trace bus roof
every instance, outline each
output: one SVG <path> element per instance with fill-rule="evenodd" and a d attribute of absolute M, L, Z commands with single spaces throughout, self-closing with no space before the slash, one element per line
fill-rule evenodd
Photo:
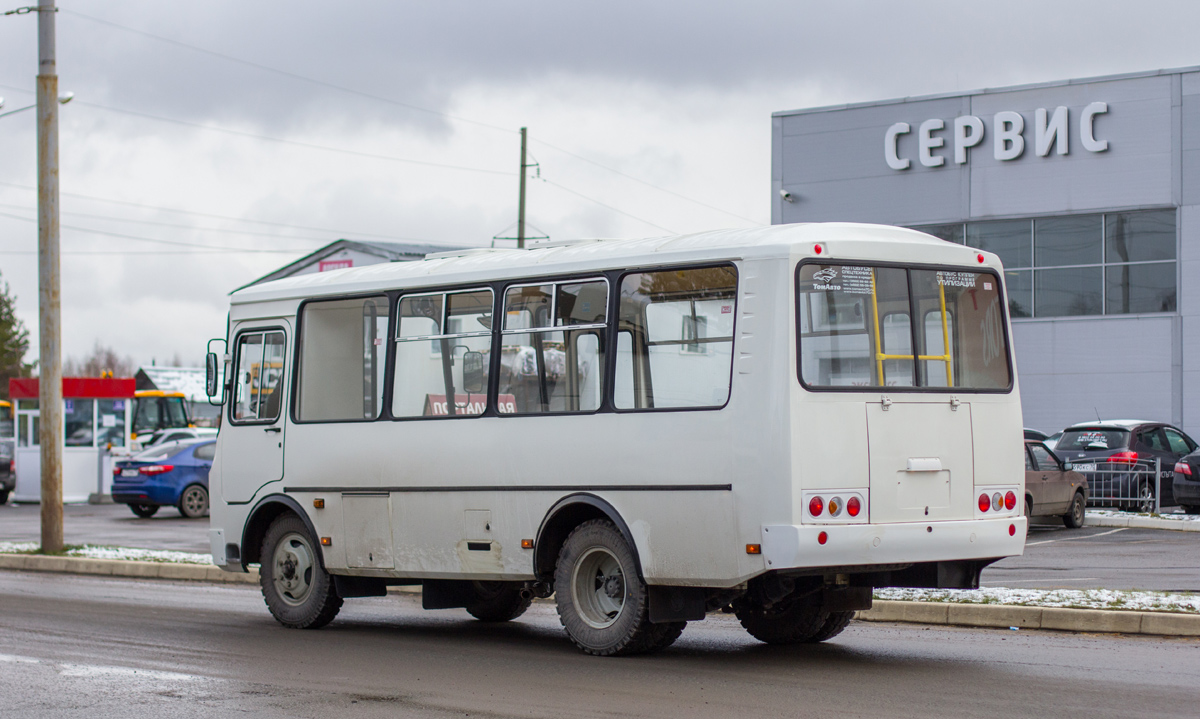
<path fill-rule="evenodd" d="M 917 231 L 893 226 L 851 223 L 807 223 L 705 232 L 643 239 L 587 240 L 536 245 L 524 250 L 484 248 L 428 255 L 424 261 L 382 263 L 362 267 L 299 275 L 241 289 L 231 295 L 232 305 L 269 301 L 507 279 L 688 262 L 777 257 L 799 254 L 816 257 L 814 244 L 824 244 L 823 256 L 832 260 L 865 259 L 975 265 L 977 250 L 950 243 Z M 983 253 L 986 266 L 1000 270 L 1000 260 L 991 253 Z"/>

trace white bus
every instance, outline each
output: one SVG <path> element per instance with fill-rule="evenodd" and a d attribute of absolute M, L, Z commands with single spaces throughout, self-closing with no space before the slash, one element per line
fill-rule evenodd
<path fill-rule="evenodd" d="M 425 608 L 464 607 L 481 621 L 513 620 L 537 597 L 554 596 L 565 631 L 583 651 L 600 655 L 648 652 L 673 643 L 687 623 L 716 610 L 734 611 L 750 634 L 768 643 L 819 642 L 841 632 L 855 611 L 870 607 L 872 587 L 977 587 L 981 569 L 1024 548 L 1022 423 L 1001 266 L 996 256 L 901 228 L 815 223 L 639 240 L 565 243 L 524 250 L 480 250 L 288 278 L 232 294 L 223 389 L 216 355 L 209 355 L 210 392 L 226 405 L 211 475 L 211 543 L 215 564 L 234 572 L 258 563 L 265 600 L 279 623 L 311 629 L 331 622 L 346 597 L 382 596 L 389 585 L 421 585 Z"/>

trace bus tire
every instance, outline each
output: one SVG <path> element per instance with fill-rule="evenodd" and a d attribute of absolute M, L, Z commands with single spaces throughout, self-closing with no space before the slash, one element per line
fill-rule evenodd
<path fill-rule="evenodd" d="M 831 612 L 828 617 L 825 623 L 817 633 L 805 641 L 811 643 L 817 643 L 825 641 L 834 637 L 841 633 L 848 625 L 856 613 L 855 611 L 844 611 L 840 612 Z"/>
<path fill-rule="evenodd" d="M 489 622 L 505 622 L 518 618 L 531 606 L 532 596 L 522 596 L 522 585 L 517 583 L 494 581 L 474 581 L 472 585 L 473 598 L 465 607 L 468 613 L 480 621 Z"/>
<path fill-rule="evenodd" d="M 338 613 L 344 601 L 336 592 L 331 576 L 324 569 L 316 543 L 302 520 L 293 513 L 287 512 L 276 518 L 266 531 L 261 549 L 260 584 L 265 602 L 274 618 L 286 628 L 314 629 L 326 626 Z"/>
<path fill-rule="evenodd" d="M 824 640 L 816 638 L 823 632 L 831 618 L 831 613 L 823 610 L 818 606 L 806 604 L 800 601 L 785 602 L 766 609 L 751 603 L 734 603 L 735 613 L 743 627 L 756 639 L 769 644 L 795 644 Z M 831 628 L 832 632 L 826 639 L 841 631 L 841 628 Z"/>
<path fill-rule="evenodd" d="M 555 570 L 555 595 L 560 621 L 574 644 L 586 653 L 598 656 L 628 655 L 652 651 L 674 640 L 678 635 L 666 639 L 673 630 L 666 624 L 655 625 L 650 622 L 647 587 L 637 575 L 633 550 L 613 523 L 606 519 L 594 519 L 581 523 L 569 534 L 560 551 Z"/>

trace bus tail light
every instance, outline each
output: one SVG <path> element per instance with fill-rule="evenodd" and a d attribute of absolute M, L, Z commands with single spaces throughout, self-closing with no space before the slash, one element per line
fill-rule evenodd
<path fill-rule="evenodd" d="M 1174 468 L 1174 472 L 1187 476 L 1192 476 L 1192 472 L 1190 466 L 1185 462 L 1181 461 L 1177 462 Z"/>
<path fill-rule="evenodd" d="M 817 517 L 821 515 L 823 511 L 824 505 L 823 499 L 819 496 L 814 496 L 810 501 L 808 506 L 810 514 L 814 517 Z"/>
<path fill-rule="evenodd" d="M 861 510 L 861 501 L 856 497 L 851 496 L 846 504 L 847 513 L 852 517 L 857 517 Z"/>
<path fill-rule="evenodd" d="M 999 492 L 995 492 L 992 496 L 992 509 L 995 511 L 999 511 L 1004 508 L 1004 501 L 1003 496 Z"/>
<path fill-rule="evenodd" d="M 174 469 L 173 465 L 149 465 L 138 468 L 139 473 L 146 475 L 157 475 L 172 471 Z"/>
<path fill-rule="evenodd" d="M 978 507 L 981 512 L 987 512 L 991 507 L 991 501 L 989 497 L 986 493 L 980 495 L 978 502 Z"/>
<path fill-rule="evenodd" d="M 1135 451 L 1124 451 L 1122 452 L 1118 452 L 1108 457 L 1107 461 L 1111 463 L 1118 463 L 1133 464 L 1137 462 L 1139 457 L 1138 453 Z"/>
<path fill-rule="evenodd" d="M 1008 491 L 1004 497 L 1004 505 L 1006 509 L 1011 510 L 1016 507 L 1016 494 L 1012 491 Z"/>

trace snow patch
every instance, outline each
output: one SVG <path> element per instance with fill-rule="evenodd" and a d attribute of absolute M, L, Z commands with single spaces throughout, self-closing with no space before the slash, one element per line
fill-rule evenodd
<path fill-rule="evenodd" d="M 889 600 L 1046 607 L 1189 613 L 1200 613 L 1200 595 L 1192 593 L 1179 593 L 1098 589 L 1079 590 L 1067 589 L 1046 590 L 1039 589 L 985 588 L 975 590 L 888 588 L 874 590 L 874 599 Z"/>
<path fill-rule="evenodd" d="M 212 565 L 212 556 L 208 554 L 163 550 L 153 550 L 134 548 L 86 545 L 67 550 L 66 556 L 83 558 L 142 561 L 187 564 Z M 0 542 L 0 553 L 28 553 L 37 551 L 40 545 L 35 542 Z"/>

